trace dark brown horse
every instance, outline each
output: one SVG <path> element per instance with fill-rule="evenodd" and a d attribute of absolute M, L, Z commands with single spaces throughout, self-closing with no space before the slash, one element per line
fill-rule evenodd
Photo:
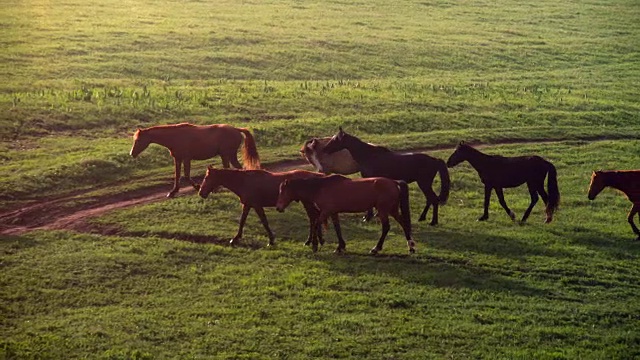
<path fill-rule="evenodd" d="M 640 231 L 633 221 L 633 217 L 640 212 L 640 170 L 628 170 L 626 171 L 594 171 L 592 175 L 588 193 L 589 200 L 594 200 L 599 193 L 606 187 L 612 187 L 624 193 L 633 205 L 628 215 L 627 219 L 632 228 L 633 232 L 638 236 L 636 240 L 640 240 Z"/>
<path fill-rule="evenodd" d="M 323 150 L 329 154 L 347 148 L 359 166 L 362 177 L 384 177 L 409 183 L 416 182 L 426 197 L 426 204 L 418 220 L 425 221 L 429 207 L 433 206 L 433 212 L 431 225 L 438 225 L 438 206 L 446 203 L 450 189 L 450 181 L 448 169 L 444 161 L 421 153 L 400 154 L 383 147 L 370 144 L 362 141 L 356 137 L 346 133 L 340 127 L 338 132 L 327 144 Z M 436 173 L 440 173 L 441 187 L 439 196 L 433 191 L 432 186 Z M 370 212 L 367 217 L 371 216 Z"/>
<path fill-rule="evenodd" d="M 324 174 L 300 170 L 295 170 L 286 172 L 274 173 L 262 170 L 217 169 L 208 167 L 204 180 L 200 187 L 199 194 L 202 198 L 207 198 L 210 193 L 221 187 L 229 189 L 239 197 L 242 204 L 242 212 L 237 235 L 229 242 L 234 245 L 241 239 L 246 219 L 251 208 L 255 210 L 268 234 L 269 240 L 268 245 L 273 245 L 275 237 L 270 228 L 263 207 L 276 207 L 280 183 L 288 179 L 300 179 L 325 176 Z M 315 224 L 318 212 L 313 203 L 302 201 L 310 221 L 310 229 L 307 244 L 311 243 L 314 238 L 315 232 L 321 230 L 320 226 Z M 321 232 L 317 235 L 322 244 L 322 236 Z M 314 249 L 317 249 L 317 241 L 313 241 Z"/>
<path fill-rule="evenodd" d="M 552 222 L 553 214 L 557 209 L 560 199 L 560 194 L 558 189 L 556 169 L 553 164 L 539 156 L 528 156 L 508 157 L 485 154 L 461 141 L 447 161 L 448 168 L 467 160 L 478 173 L 484 186 L 484 213 L 477 221 L 487 220 L 489 216 L 488 211 L 492 189 L 496 192 L 499 202 L 511 219 L 515 222 L 515 214 L 509 208 L 504 199 L 503 188 L 513 188 L 526 183 L 531 197 L 531 201 L 520 222 L 525 222 L 540 196 L 546 205 L 546 223 Z M 548 176 L 547 184 L 548 194 L 544 189 L 544 179 Z"/>
<path fill-rule="evenodd" d="M 133 136 L 134 142 L 130 154 L 134 159 L 152 143 L 158 144 L 167 147 L 174 160 L 175 169 L 174 176 L 174 188 L 166 195 L 171 198 L 179 191 L 180 183 L 181 166 L 184 165 L 184 176 L 197 190 L 200 186 L 191 179 L 190 174 L 191 160 L 204 160 L 220 155 L 224 167 L 228 168 L 230 163 L 236 168 L 242 168 L 237 158 L 237 153 L 244 136 L 243 159 L 244 164 L 247 169 L 260 169 L 260 162 L 255 141 L 249 130 L 244 128 L 237 128 L 224 124 L 199 126 L 186 123 L 156 126 L 143 129 L 137 129 Z"/>
<path fill-rule="evenodd" d="M 411 226 L 408 189 L 407 184 L 403 181 L 397 181 L 385 178 L 350 179 L 339 175 L 332 175 L 327 177 L 290 180 L 284 181 L 281 185 L 276 207 L 278 211 L 282 211 L 293 201 L 313 202 L 320 212 L 316 220 L 317 226 L 325 222 L 327 218 L 342 212 L 359 212 L 373 208 L 377 209 L 377 215 L 382 224 L 382 234 L 376 246 L 370 252 L 375 254 L 382 250 L 385 239 L 390 228 L 389 221 L 389 214 L 403 227 L 410 253 L 415 253 L 415 243 L 411 237 Z M 334 220 L 334 224 L 339 243 L 336 252 L 343 252 L 346 248 L 338 221 Z"/>

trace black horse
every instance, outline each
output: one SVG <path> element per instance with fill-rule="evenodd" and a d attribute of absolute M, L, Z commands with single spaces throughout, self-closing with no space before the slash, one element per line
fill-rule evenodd
<path fill-rule="evenodd" d="M 356 137 L 348 134 L 340 127 L 338 133 L 332 137 L 323 150 L 329 154 L 347 148 L 359 166 L 362 177 L 384 177 L 396 180 L 402 180 L 408 183 L 417 182 L 426 198 L 426 205 L 418 220 L 424 222 L 429 209 L 433 204 L 433 211 L 431 225 L 438 225 L 438 206 L 445 204 L 449 196 L 450 184 L 449 172 L 444 161 L 421 153 L 402 154 L 391 151 L 384 147 L 372 145 L 362 141 Z M 432 186 L 436 173 L 440 173 L 441 188 L 439 197 L 433 190 Z M 368 212 L 367 218 L 372 217 L 372 212 Z"/>
<path fill-rule="evenodd" d="M 526 183 L 531 197 L 531 202 L 523 216 L 521 222 L 525 222 L 540 196 L 546 205 L 546 224 L 552 221 L 554 212 L 559 207 L 560 195 L 558 188 L 556 167 L 548 161 L 538 156 L 528 156 L 508 157 L 485 154 L 461 141 L 453 154 L 448 159 L 447 166 L 452 167 L 466 160 L 478 173 L 484 185 L 484 213 L 477 221 L 487 220 L 489 216 L 488 209 L 492 190 L 494 189 L 501 205 L 509 216 L 515 221 L 515 214 L 509 208 L 504 199 L 503 188 L 510 188 L 519 186 Z M 544 179 L 548 176 L 548 195 L 544 188 Z"/>

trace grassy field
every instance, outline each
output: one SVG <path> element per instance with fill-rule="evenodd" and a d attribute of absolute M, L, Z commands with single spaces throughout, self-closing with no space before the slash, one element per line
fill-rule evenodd
<path fill-rule="evenodd" d="M 398 149 L 434 149 L 428 153 L 445 159 L 459 140 L 491 144 L 483 151 L 509 155 L 538 153 L 557 165 L 563 204 L 553 224 L 543 225 L 541 203 L 525 226 L 514 225 L 495 202 L 488 223 L 474 222 L 481 213 L 481 183 L 468 164 L 451 169 L 453 185 L 450 203 L 442 209 L 440 227 L 415 224 L 418 255 L 409 257 L 396 225 L 381 256 L 366 255 L 380 232 L 379 223 L 361 224 L 358 215 L 342 216 L 348 254 L 333 256 L 334 230 L 328 229 L 329 244 L 316 255 L 302 245 L 306 220 L 297 205 L 283 213 L 267 212 L 279 244 L 266 249 L 266 237 L 254 213 L 250 216 L 243 245 L 232 249 L 225 244 L 236 230 L 240 204 L 227 191 L 204 200 L 192 195 L 114 212 L 92 220 L 93 234 L 69 231 L 40 231 L 0 238 L 0 358 L 96 358 L 119 359 L 164 358 L 634 358 L 640 356 L 639 248 L 625 219 L 629 202 L 609 189 L 591 203 L 585 197 L 591 170 L 639 168 L 640 103 L 637 96 L 640 79 L 640 8 L 634 0 L 552 1 L 329 1 L 104 1 L 100 2 L 62 1 L 4 1 L 0 24 L 0 208 L 9 209 L 79 190 L 93 190 L 107 196 L 166 182 L 170 189 L 171 160 L 165 149 L 153 145 L 135 160 L 128 156 L 134 128 L 175 122 L 228 123 L 253 129 L 264 164 L 296 158 L 301 143 L 309 137 L 331 135 L 340 126 L 363 139 Z M 507 191 L 507 203 L 521 216 L 530 198 L 524 188 Z M 410 191 L 414 221 L 424 201 L 415 184 Z M 199 162 L 193 172 L 201 176 L 206 162 Z"/>

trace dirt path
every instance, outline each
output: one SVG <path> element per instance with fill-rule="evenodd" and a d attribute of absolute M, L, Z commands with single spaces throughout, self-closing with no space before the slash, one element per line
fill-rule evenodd
<path fill-rule="evenodd" d="M 103 196 L 92 197 L 83 203 L 77 204 L 78 197 L 85 195 L 97 189 L 91 189 L 81 192 L 75 192 L 69 195 L 57 198 L 43 200 L 16 210 L 0 213 L 0 234 L 9 235 L 19 235 L 32 230 L 72 229 L 81 230 L 87 230 L 86 219 L 98 216 L 107 212 L 128 207 L 152 203 L 166 199 L 166 195 L 171 187 L 171 182 L 115 195 L 111 194 Z M 284 171 L 295 168 L 301 168 L 308 165 L 304 159 L 285 161 L 265 166 L 265 170 L 276 171 Z M 196 190 L 189 186 L 182 188 L 177 196 L 191 195 Z M 202 180 L 195 177 L 197 181 Z"/>
<path fill-rule="evenodd" d="M 90 189 L 82 192 L 77 192 L 58 198 L 41 200 L 33 204 L 16 210 L 0 213 L 0 234 L 7 235 L 19 235 L 29 231 L 36 230 L 71 229 L 83 231 L 89 231 L 93 229 L 85 220 L 115 210 L 140 205 L 148 204 L 166 199 L 166 195 L 172 185 L 168 182 L 163 184 L 115 195 L 113 194 L 91 197 L 83 203 L 78 203 L 78 197 L 93 192 L 97 189 Z M 304 159 L 284 161 L 267 165 L 264 169 L 272 171 L 284 171 L 296 168 L 311 168 Z M 506 141 L 501 143 L 496 143 L 476 146 L 477 148 L 505 144 L 533 143 L 532 141 Z M 410 150 L 405 152 L 415 152 L 454 149 L 448 146 L 435 148 Z M 195 190 L 189 186 L 181 189 L 178 196 L 191 195 Z M 560 141 L 539 141 L 535 143 L 556 143 Z M 194 177 L 197 181 L 202 179 Z"/>

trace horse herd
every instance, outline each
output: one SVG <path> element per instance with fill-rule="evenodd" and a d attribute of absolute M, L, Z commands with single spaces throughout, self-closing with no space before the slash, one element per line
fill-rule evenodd
<path fill-rule="evenodd" d="M 274 207 L 281 212 L 293 201 L 302 202 L 309 220 L 309 232 L 306 244 L 312 246 L 314 253 L 323 242 L 322 226 L 331 218 L 338 240 L 337 252 L 344 252 L 346 247 L 341 231 L 338 213 L 366 212 L 365 220 L 372 219 L 374 208 L 382 226 L 382 233 L 371 253 L 375 254 L 381 251 L 390 226 L 389 217 L 393 218 L 402 226 L 410 254 L 415 252 L 415 243 L 412 238 L 408 184 L 416 182 L 426 198 L 426 204 L 418 220 L 423 222 L 432 206 L 431 226 L 438 224 L 438 208 L 447 202 L 450 189 L 449 168 L 467 160 L 477 172 L 484 186 L 484 211 L 479 221 L 488 220 L 491 194 L 495 191 L 500 204 L 511 219 L 515 221 L 515 215 L 505 202 L 502 189 L 516 187 L 526 183 L 531 197 L 531 202 L 520 221 L 525 222 L 540 197 L 546 206 L 546 223 L 551 222 L 560 202 L 556 169 L 553 164 L 539 156 L 508 157 L 485 154 L 461 141 L 447 162 L 422 153 L 398 153 L 384 147 L 366 143 L 340 129 L 333 137 L 311 139 L 304 144 L 300 152 L 318 171 L 295 170 L 284 172 L 271 172 L 260 169 L 260 162 L 255 141 L 249 130 L 222 124 L 204 126 L 182 123 L 138 129 L 133 136 L 134 141 L 130 153 L 134 158 L 153 143 L 167 147 L 174 160 L 174 186 L 167 196 L 172 197 L 179 191 L 182 168 L 185 177 L 203 198 L 221 187 L 227 188 L 240 198 L 242 209 L 238 231 L 231 241 L 232 245 L 240 241 L 249 211 L 253 208 L 259 217 L 269 237 L 269 245 L 273 245 L 275 238 L 264 211 L 264 207 Z M 592 174 L 588 197 L 591 201 L 607 186 L 621 190 L 634 203 L 627 220 L 640 241 L 640 231 L 633 222 L 633 217 L 640 212 L 640 170 L 623 171 L 596 171 Z M 223 169 L 209 167 L 201 185 L 190 178 L 191 160 L 205 160 L 218 155 L 222 158 Z M 436 194 L 432 187 L 436 173 L 440 176 L 440 193 Z M 243 169 L 237 158 L 237 152 L 243 140 Z M 360 172 L 363 178 L 353 179 L 343 176 Z M 543 187 L 547 177 L 547 190 Z"/>

